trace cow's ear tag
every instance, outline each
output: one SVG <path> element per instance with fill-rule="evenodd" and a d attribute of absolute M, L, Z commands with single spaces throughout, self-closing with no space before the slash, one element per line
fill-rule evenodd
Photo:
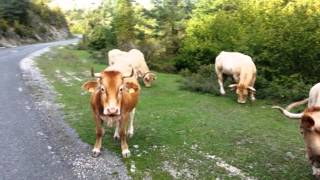
<path fill-rule="evenodd" d="M 91 93 L 95 92 L 95 88 L 90 88 L 87 90 Z"/>
<path fill-rule="evenodd" d="M 129 88 L 128 92 L 130 93 L 134 93 L 136 91 L 132 88 Z"/>

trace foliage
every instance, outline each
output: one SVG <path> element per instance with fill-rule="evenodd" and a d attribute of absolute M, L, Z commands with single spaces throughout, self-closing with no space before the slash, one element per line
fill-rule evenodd
<path fill-rule="evenodd" d="M 31 9 L 34 13 L 38 14 L 43 21 L 51 25 L 53 25 L 59 28 L 65 26 L 66 22 L 65 18 L 62 12 L 59 8 L 49 8 L 47 4 L 48 4 L 48 0 L 33 0 L 33 2 L 31 5 Z"/>
<path fill-rule="evenodd" d="M 21 37 L 28 38 L 37 38 L 33 35 L 38 34 L 44 35 L 48 32 L 45 26 L 47 25 L 51 25 L 57 28 L 63 28 L 67 27 L 65 19 L 63 14 L 59 8 L 52 8 L 54 9 L 49 8 L 47 4 L 48 4 L 50 0 L 0 0 L 0 27 L 2 32 L 5 32 L 11 29 Z M 2 35 L 6 35 L 5 36 L 9 33 Z"/>
<path fill-rule="evenodd" d="M 219 88 L 218 87 L 216 75 L 213 70 L 214 69 L 214 65 L 212 64 L 208 64 L 210 65 L 204 65 L 200 66 L 198 71 L 197 73 L 193 73 L 187 69 L 181 71 L 181 75 L 185 77 L 181 82 L 181 88 L 186 90 L 197 91 L 195 92 L 213 93 L 217 93 Z"/>
<path fill-rule="evenodd" d="M 258 94 L 262 97 L 272 97 L 284 99 L 295 99 L 300 96 L 307 96 L 306 92 L 308 87 L 318 81 L 317 71 L 320 67 L 319 59 L 320 59 L 319 45 L 320 37 L 320 2 L 315 0 L 294 1 L 276 0 L 267 1 L 247 0 L 240 0 L 236 1 L 226 0 L 212 1 L 204 0 L 200 0 L 192 13 L 192 17 L 188 22 L 186 33 L 180 53 L 183 58 L 175 64 L 178 69 L 188 68 L 194 71 L 202 64 L 208 64 L 213 62 L 215 57 L 221 51 L 235 51 L 242 52 L 251 56 L 254 60 L 258 70 Z M 278 91 L 281 87 L 297 89 L 287 93 L 288 89 Z M 301 93 L 300 89 L 304 89 Z"/>
<path fill-rule="evenodd" d="M 116 35 L 115 34 L 113 30 L 107 27 L 101 26 L 96 26 L 89 36 L 90 38 L 87 42 L 88 46 L 94 49 L 103 49 L 107 50 L 107 51 L 117 47 Z"/>
<path fill-rule="evenodd" d="M 28 13 L 27 11 L 30 5 L 30 4 L 29 0 L 0 0 L 0 19 L 4 19 L 9 22 L 12 23 L 15 21 L 19 21 L 18 22 L 23 24 L 27 24 L 28 17 Z"/>
<path fill-rule="evenodd" d="M 137 3 L 133 3 L 128 0 L 120 0 L 116 1 L 104 0 L 102 6 L 98 9 L 90 12 L 85 16 L 88 20 L 81 22 L 90 28 L 85 30 L 86 40 L 92 43 L 82 43 L 83 45 L 87 44 L 90 49 L 106 51 L 109 42 L 102 42 L 107 39 L 117 39 L 116 47 L 123 50 L 127 50 L 133 48 L 139 48 L 144 54 L 148 64 L 158 69 L 171 72 L 175 71 L 174 61 L 176 54 L 180 48 L 184 32 L 186 19 L 189 19 L 193 4 L 191 0 L 177 0 L 173 1 L 169 0 L 158 0 L 152 1 L 154 8 L 148 9 Z M 99 36 L 102 38 L 97 38 L 95 31 L 101 31 L 101 29 L 108 29 L 108 33 L 104 36 Z M 109 34 L 111 37 L 106 38 Z M 99 43 L 99 47 L 95 45 Z"/>
<path fill-rule="evenodd" d="M 119 48 L 124 50 L 128 50 L 132 48 L 133 47 L 134 35 L 134 27 L 135 21 L 132 6 L 130 0 L 117 0 L 116 8 L 114 16 L 113 25 L 117 38 L 117 43 Z"/>
<path fill-rule="evenodd" d="M 8 22 L 4 19 L 0 19 L 0 29 L 1 31 L 6 32 L 7 31 L 9 27 Z"/>

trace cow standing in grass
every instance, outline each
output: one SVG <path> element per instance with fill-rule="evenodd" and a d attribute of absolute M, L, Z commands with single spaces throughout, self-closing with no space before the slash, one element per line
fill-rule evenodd
<path fill-rule="evenodd" d="M 220 88 L 220 93 L 225 96 L 225 91 L 223 85 L 223 74 L 232 76 L 236 83 L 228 86 L 232 89 L 236 89 L 236 93 L 238 96 L 238 103 L 245 103 L 248 95 L 250 95 L 251 100 L 254 101 L 255 99 L 255 93 L 256 91 L 254 87 L 255 82 L 256 78 L 256 67 L 251 58 L 252 57 L 236 52 L 226 52 L 222 51 L 216 58 L 215 63 L 215 71 L 217 75 L 218 81 Z"/>
<path fill-rule="evenodd" d="M 313 170 L 313 174 L 320 178 L 320 82 L 310 89 L 309 96 L 307 99 L 290 104 L 286 109 L 278 106 L 273 106 L 273 108 L 279 109 L 284 115 L 290 118 L 295 119 L 300 119 L 300 131 L 303 135 L 306 148 L 306 153 Z M 299 105 L 306 104 L 304 103 L 308 103 L 308 107 L 301 113 L 294 113 L 288 112 L 293 108 Z"/>
<path fill-rule="evenodd" d="M 140 87 L 137 81 L 133 76 L 133 68 L 130 76 L 123 75 L 120 70 L 112 66 L 111 66 L 106 69 L 100 73 L 92 73 L 97 79 L 97 80 L 85 82 L 83 86 L 87 91 L 91 92 L 91 100 L 90 100 L 96 127 L 96 141 L 93 150 L 93 156 L 96 157 L 100 154 L 102 142 L 102 140 L 104 133 L 103 123 L 105 122 L 109 126 L 115 125 L 120 129 L 115 131 L 119 133 L 121 144 L 122 154 L 125 158 L 130 156 L 130 153 L 127 142 L 127 129 L 134 129 L 131 126 L 133 119 L 133 115 L 135 107 L 138 102 L 138 99 L 140 91 Z"/>
<path fill-rule="evenodd" d="M 156 78 L 155 74 L 151 72 L 149 68 L 146 63 L 144 56 L 142 52 L 136 49 L 132 49 L 128 52 L 125 52 L 118 49 L 114 49 L 108 52 L 108 57 L 109 65 L 113 65 L 132 66 L 137 74 L 137 76 L 143 80 L 145 86 L 147 87 L 151 87 L 152 83 Z"/>

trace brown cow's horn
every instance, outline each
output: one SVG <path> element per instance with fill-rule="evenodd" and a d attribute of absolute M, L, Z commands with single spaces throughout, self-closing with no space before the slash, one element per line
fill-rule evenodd
<path fill-rule="evenodd" d="M 91 76 L 94 77 L 100 78 L 101 77 L 101 73 L 94 73 L 94 69 L 95 68 L 91 67 Z"/>
<path fill-rule="evenodd" d="M 95 68 L 91 67 L 91 76 L 94 77 L 94 69 Z"/>
<path fill-rule="evenodd" d="M 130 75 L 126 75 L 122 77 L 122 79 L 127 78 L 133 77 L 134 73 L 134 70 L 133 67 Z"/>

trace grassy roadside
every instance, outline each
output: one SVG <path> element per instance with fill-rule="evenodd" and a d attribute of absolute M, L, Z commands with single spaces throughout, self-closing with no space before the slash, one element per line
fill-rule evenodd
<path fill-rule="evenodd" d="M 135 135 L 129 142 L 133 157 L 124 160 L 132 176 L 137 179 L 150 176 L 154 179 L 213 179 L 217 178 L 224 179 L 235 179 L 240 178 L 222 168 L 218 161 L 222 159 L 227 163 L 238 168 L 247 175 L 261 179 L 312 179 L 310 168 L 305 157 L 304 145 L 298 129 L 298 123 L 284 118 L 278 113 L 271 109 L 267 101 L 258 101 L 252 104 L 240 105 L 235 102 L 235 98 L 215 96 L 210 94 L 201 94 L 180 90 L 177 82 L 181 76 L 159 73 L 155 85 L 151 88 L 143 88 L 139 104 L 136 112 Z M 89 94 L 84 93 L 80 87 L 85 81 L 90 79 L 89 69 L 92 65 L 98 70 L 104 69 L 106 65 L 91 57 L 89 53 L 69 48 L 56 48 L 55 50 L 46 54 L 39 58 L 38 65 L 60 95 L 57 101 L 64 104 L 64 109 L 66 120 L 79 134 L 82 139 L 89 144 L 93 144 L 95 139 L 94 125 L 89 105 Z M 113 130 L 109 129 L 106 134 L 103 146 L 121 155 L 120 151 L 119 142 L 112 140 Z"/>

